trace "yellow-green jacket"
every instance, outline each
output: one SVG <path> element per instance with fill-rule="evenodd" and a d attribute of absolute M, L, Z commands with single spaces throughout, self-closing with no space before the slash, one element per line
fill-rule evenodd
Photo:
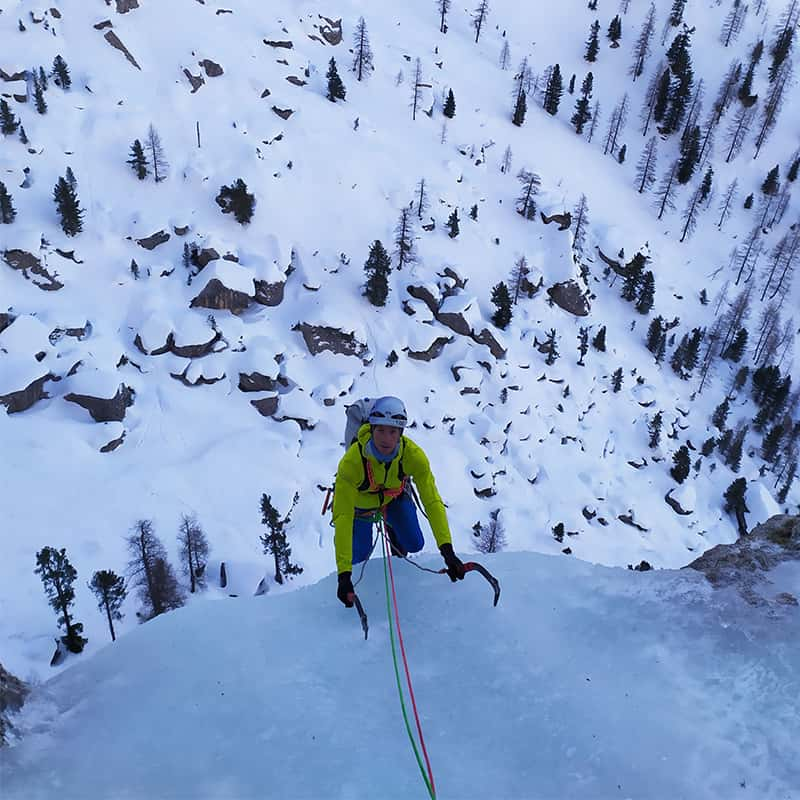
<path fill-rule="evenodd" d="M 378 494 L 359 490 L 365 479 L 362 452 L 370 438 L 370 425 L 364 424 L 358 431 L 357 442 L 350 446 L 339 463 L 336 476 L 333 506 L 334 538 L 337 572 L 352 571 L 352 541 L 355 509 L 378 509 L 382 503 Z M 419 445 L 406 436 L 401 436 L 397 457 L 386 465 L 364 452 L 370 463 L 376 483 L 388 489 L 400 488 L 399 465 L 401 461 L 404 474 L 412 477 L 438 546 L 452 541 L 444 505 L 437 489 L 427 456 Z"/>

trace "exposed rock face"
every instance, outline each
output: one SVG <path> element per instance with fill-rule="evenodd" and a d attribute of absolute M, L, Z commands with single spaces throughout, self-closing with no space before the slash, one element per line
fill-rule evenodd
<path fill-rule="evenodd" d="M 141 68 L 138 64 L 135 59 L 125 46 L 113 31 L 107 31 L 104 37 L 108 43 L 123 53 L 128 61 L 139 70 L 141 70 Z"/>
<path fill-rule="evenodd" d="M 339 354 L 363 357 L 368 351 L 367 345 L 358 341 L 353 333 L 347 333 L 337 328 L 326 326 L 318 326 L 305 323 L 298 323 L 291 329 L 301 332 L 308 350 L 313 356 L 327 350 Z"/>
<path fill-rule="evenodd" d="M 208 77 L 217 77 L 224 74 L 223 68 L 215 62 L 209 59 L 205 59 L 199 62 L 199 64 L 204 70 Z"/>
<path fill-rule="evenodd" d="M 567 212 L 559 214 L 554 214 L 550 216 L 546 216 L 544 213 L 540 212 L 541 218 L 544 224 L 548 224 L 555 222 L 559 224 L 559 231 L 567 230 L 571 225 L 571 214 Z"/>
<path fill-rule="evenodd" d="M 251 404 L 255 407 L 262 416 L 269 417 L 276 413 L 280 399 L 276 396 L 253 400 L 251 400 Z"/>
<path fill-rule="evenodd" d="M 577 282 L 573 280 L 569 280 L 564 282 L 556 284 L 546 291 L 554 303 L 566 311 L 576 316 L 582 317 L 588 315 L 590 310 L 590 305 L 581 288 Z"/>
<path fill-rule="evenodd" d="M 242 292 L 227 288 L 218 278 L 212 278 L 201 292 L 190 302 L 190 307 L 200 307 L 218 310 L 225 309 L 236 315 L 247 309 L 251 302 L 250 296 Z"/>
<path fill-rule="evenodd" d="M 319 15 L 322 20 L 326 23 L 319 26 L 320 33 L 327 43 L 334 46 L 340 44 L 342 40 L 342 19 L 332 20 L 326 17 Z"/>
<path fill-rule="evenodd" d="M 167 242 L 170 238 L 170 234 L 162 230 L 161 230 L 148 237 L 136 240 L 136 243 L 143 248 L 151 251 L 158 246 Z"/>
<path fill-rule="evenodd" d="M 299 87 L 306 86 L 307 82 L 294 75 L 286 76 L 286 80 L 292 84 Z"/>
<path fill-rule="evenodd" d="M 121 383 L 114 397 L 108 399 L 72 393 L 65 395 L 64 399 L 75 403 L 88 410 L 93 419 L 98 422 L 123 421 L 127 408 L 133 404 L 135 393 L 133 389 Z"/>
<path fill-rule="evenodd" d="M 190 83 L 192 90 L 193 95 L 205 82 L 204 78 L 200 75 L 194 76 L 187 67 L 182 70 L 184 74 Z"/>
<path fill-rule="evenodd" d="M 8 714 L 19 710 L 22 706 L 29 689 L 23 682 L 10 673 L 0 664 L 0 746 L 7 744 L 7 734 L 11 726 L 8 720 Z"/>
<path fill-rule="evenodd" d="M 273 112 L 284 120 L 288 120 L 290 116 L 294 113 L 294 109 L 281 109 L 274 105 L 272 107 Z"/>
<path fill-rule="evenodd" d="M 274 392 L 278 390 L 278 381 L 269 377 L 256 372 L 249 373 L 239 373 L 239 389 L 244 392 L 256 392 L 265 391 Z"/>
<path fill-rule="evenodd" d="M 183 358 L 196 359 L 227 348 L 216 348 L 217 343 L 223 339 L 222 332 L 217 330 L 212 338 L 207 342 L 198 344 L 177 346 L 175 342 L 174 333 L 170 332 L 167 336 L 165 344 L 149 351 L 145 347 L 138 332 L 133 343 L 145 355 L 155 356 L 170 353 Z"/>
<path fill-rule="evenodd" d="M 206 267 L 212 260 L 216 260 L 220 258 L 219 253 L 213 248 L 204 248 L 196 251 L 192 256 L 192 263 L 200 270 Z"/>
<path fill-rule="evenodd" d="M 675 490 L 671 488 L 664 498 L 667 503 L 677 514 L 687 516 L 693 514 L 693 510 L 687 510 L 682 507 L 678 500 L 672 497 L 672 492 Z"/>
<path fill-rule="evenodd" d="M 278 306 L 283 301 L 284 297 L 285 282 L 281 281 L 272 283 L 261 280 L 254 280 L 255 290 L 254 300 L 263 305 L 271 307 Z"/>
<path fill-rule="evenodd" d="M 139 0 L 116 0 L 116 7 L 117 13 L 123 14 L 135 9 L 139 9 Z"/>
<path fill-rule="evenodd" d="M 428 362 L 439 356 L 446 345 L 454 341 L 454 337 L 437 337 L 433 343 L 424 351 L 415 351 L 405 348 L 409 358 Z"/>
<path fill-rule="evenodd" d="M 8 313 L 0 313 L 0 334 L 4 330 L 13 322 L 15 318 L 12 314 Z"/>
<path fill-rule="evenodd" d="M 47 374 L 35 380 L 23 389 L 9 393 L 5 395 L 0 395 L 0 405 L 5 405 L 8 414 L 25 411 L 41 399 L 49 398 L 50 396 L 44 389 L 44 385 L 48 380 L 57 381 L 61 379 L 49 372 Z"/>
<path fill-rule="evenodd" d="M 765 601 L 755 592 L 756 585 L 764 581 L 767 572 L 783 562 L 800 560 L 800 515 L 776 515 L 763 524 L 757 526 L 748 534 L 739 538 L 735 543 L 718 545 L 706 552 L 686 567 L 701 571 L 714 587 L 736 586 L 747 601 L 758 605 Z M 783 604 L 792 603 L 783 596 L 779 601 Z"/>
<path fill-rule="evenodd" d="M 265 45 L 270 46 L 274 48 L 278 48 L 293 49 L 293 41 L 277 41 L 264 39 L 263 41 Z"/>
<path fill-rule="evenodd" d="M 9 74 L 0 67 L 0 79 L 7 82 L 21 81 L 27 79 L 27 75 L 26 71 L 17 72 Z"/>
<path fill-rule="evenodd" d="M 7 264 L 13 269 L 21 271 L 25 278 L 32 280 L 35 285 L 44 290 L 56 290 L 63 288 L 62 284 L 43 267 L 39 258 L 28 252 L 20 249 L 3 250 L 3 257 Z M 40 278 L 31 278 L 28 272 Z"/>

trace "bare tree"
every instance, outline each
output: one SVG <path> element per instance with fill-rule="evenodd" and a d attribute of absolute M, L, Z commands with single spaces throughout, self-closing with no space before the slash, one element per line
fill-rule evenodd
<path fill-rule="evenodd" d="M 416 188 L 414 205 L 418 219 L 422 221 L 423 214 L 428 210 L 429 206 L 426 183 L 424 176 L 418 183 Z"/>
<path fill-rule="evenodd" d="M 723 354 L 733 341 L 735 336 L 739 329 L 745 325 L 751 311 L 751 299 L 752 291 L 751 287 L 745 287 L 737 296 L 730 305 L 722 317 L 723 321 L 722 336 L 720 347 L 720 352 Z"/>
<path fill-rule="evenodd" d="M 395 231 L 395 238 L 396 256 L 398 265 L 397 269 L 400 270 L 406 265 L 416 262 L 417 258 L 415 243 L 415 234 L 413 224 L 413 220 L 411 209 L 405 208 L 401 210 L 400 215 Z"/>
<path fill-rule="evenodd" d="M 185 573 L 189 575 L 190 581 L 190 592 L 194 594 L 197 588 L 205 589 L 205 574 L 208 558 L 209 548 L 205 533 L 195 517 L 184 514 L 182 518 L 178 538 L 181 559 Z"/>
<path fill-rule="evenodd" d="M 489 7 L 488 0 L 480 0 L 479 4 L 473 13 L 473 25 L 476 31 L 475 43 L 477 43 L 483 27 L 489 12 Z"/>
<path fill-rule="evenodd" d="M 509 43 L 507 38 L 504 38 L 503 46 L 501 50 L 500 59 L 499 58 L 500 67 L 503 71 L 507 69 L 510 61 L 510 48 Z"/>
<path fill-rule="evenodd" d="M 668 172 L 664 174 L 656 196 L 656 206 L 658 206 L 658 219 L 660 220 L 667 209 L 673 210 L 675 208 L 674 195 L 677 188 L 677 174 L 680 161 L 676 160 Z"/>
<path fill-rule="evenodd" d="M 500 513 L 500 509 L 494 509 L 490 514 L 490 520 L 488 524 L 476 523 L 473 529 L 477 538 L 475 545 L 478 551 L 485 554 L 495 553 L 500 551 L 506 546 L 506 540 L 504 527 L 499 518 Z"/>
<path fill-rule="evenodd" d="M 510 147 L 511 146 L 507 146 L 504 152 L 502 160 L 500 169 L 502 173 L 507 174 L 511 167 L 512 159 L 512 151 Z"/>
<path fill-rule="evenodd" d="M 654 3 L 651 2 L 648 12 L 633 50 L 633 61 L 629 69 L 629 73 L 632 77 L 634 81 L 643 74 L 645 64 L 649 56 L 650 52 L 651 42 L 654 31 L 656 9 Z"/>
<path fill-rule="evenodd" d="M 418 57 L 415 62 L 415 68 L 411 102 L 412 110 L 412 120 L 415 120 L 417 111 L 422 97 L 422 89 L 424 85 L 422 81 L 422 70 L 421 61 Z"/>
<path fill-rule="evenodd" d="M 770 293 L 770 300 L 774 299 L 784 284 L 790 285 L 796 262 L 800 254 L 800 224 L 796 224 L 787 231 L 773 250 L 771 266 L 766 277 L 760 299 L 763 301 L 768 293 Z"/>
<path fill-rule="evenodd" d="M 761 228 L 755 227 L 744 241 L 740 247 L 736 248 L 735 255 L 734 268 L 737 269 L 737 276 L 734 284 L 738 286 L 746 271 L 748 273 L 745 279 L 745 283 L 749 282 L 762 251 L 763 247 L 763 242 L 761 238 Z"/>
<path fill-rule="evenodd" d="M 520 171 L 517 176 L 522 188 L 521 193 L 517 200 L 517 211 L 525 218 L 531 220 L 535 219 L 536 206 L 535 202 L 535 198 L 539 191 L 541 180 L 539 175 L 523 168 Z"/>
<path fill-rule="evenodd" d="M 740 0 L 734 0 L 733 6 L 723 23 L 720 34 L 720 40 L 724 47 L 728 47 L 731 43 L 735 41 L 741 30 L 748 10 L 748 6 Z"/>
<path fill-rule="evenodd" d="M 573 212 L 573 250 L 578 257 L 582 258 L 584 254 L 586 231 L 589 222 L 588 211 L 588 201 L 585 194 L 581 194 L 578 202 Z"/>
<path fill-rule="evenodd" d="M 732 121 L 727 133 L 729 148 L 725 161 L 727 163 L 740 152 L 746 135 L 753 120 L 755 115 L 755 107 L 741 107 Z"/>
<path fill-rule="evenodd" d="M 637 167 L 636 179 L 638 183 L 638 193 L 642 193 L 649 188 L 654 183 L 656 178 L 657 156 L 657 141 L 655 136 L 652 136 L 646 145 L 639 160 Z"/>
<path fill-rule="evenodd" d="M 613 110 L 604 144 L 604 154 L 608 154 L 609 150 L 612 155 L 616 154 L 618 136 L 621 129 L 626 123 L 628 111 L 628 96 L 626 92 L 622 99 Z"/>
<path fill-rule="evenodd" d="M 597 126 L 599 122 L 601 107 L 599 101 L 595 101 L 591 114 L 591 118 L 590 125 L 587 136 L 587 142 L 591 143 Z"/>
<path fill-rule="evenodd" d="M 155 181 L 159 182 L 164 180 L 166 176 L 166 171 L 168 167 L 159 135 L 151 123 L 148 129 L 145 145 L 150 155 L 151 164 Z"/>
<path fill-rule="evenodd" d="M 365 22 L 363 15 L 359 20 L 356 27 L 354 35 L 353 49 L 354 55 L 352 68 L 359 82 L 370 71 L 374 69 L 373 62 L 373 56 L 370 45 Z"/>
<path fill-rule="evenodd" d="M 791 85 L 792 69 L 793 61 L 789 58 L 780 66 L 775 80 L 772 84 L 769 95 L 763 109 L 761 126 L 755 142 L 756 148 L 753 158 L 757 158 L 764 143 L 774 127 L 783 104 L 783 96 L 785 88 Z"/>
<path fill-rule="evenodd" d="M 663 61 L 658 66 L 652 76 L 645 95 L 645 103 L 640 114 L 640 118 L 642 125 L 641 131 L 643 137 L 647 135 L 651 121 L 654 119 L 654 113 L 658 95 L 659 87 L 664 71 Z"/>
<path fill-rule="evenodd" d="M 702 198 L 702 187 L 698 186 L 693 193 L 685 210 L 682 217 L 684 224 L 680 242 L 684 242 L 687 236 L 691 236 L 695 229 L 697 222 L 697 215 L 698 215 Z"/>
<path fill-rule="evenodd" d="M 523 254 L 515 263 L 510 276 L 510 280 L 511 290 L 513 294 L 512 304 L 516 306 L 521 287 L 530 271 L 528 267 L 526 258 Z"/>
<path fill-rule="evenodd" d="M 438 9 L 440 16 L 440 33 L 447 33 L 447 28 L 446 17 L 451 5 L 451 0 L 436 0 Z"/>
<path fill-rule="evenodd" d="M 184 601 L 178 583 L 168 562 L 165 548 L 154 532 L 152 520 L 139 520 L 134 527 L 132 534 L 127 539 L 128 549 L 131 556 L 127 569 L 132 584 L 138 588 L 143 607 L 140 615 L 143 619 L 148 620 L 165 612 L 182 606 Z"/>
<path fill-rule="evenodd" d="M 720 204 L 719 209 L 721 213 L 717 227 L 721 230 L 725 221 L 729 218 L 732 211 L 732 207 L 738 192 L 738 179 L 734 178 L 727 188 Z"/>
<path fill-rule="evenodd" d="M 732 101 L 735 99 L 737 87 L 741 76 L 741 71 L 742 65 L 740 61 L 734 60 L 729 67 L 723 79 L 715 101 L 708 122 L 710 127 L 716 127 Z"/>

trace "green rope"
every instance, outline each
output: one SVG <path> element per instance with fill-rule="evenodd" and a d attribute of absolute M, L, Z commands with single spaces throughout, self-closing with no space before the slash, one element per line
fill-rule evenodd
<path fill-rule="evenodd" d="M 384 570 L 387 611 L 393 662 L 403 718 L 410 741 L 421 773 L 431 800 L 435 800 L 435 795 L 432 789 L 418 750 L 408 718 L 407 713 L 397 659 L 394 629 L 391 613 L 390 594 L 388 570 L 388 558 L 391 557 L 387 552 L 383 530 L 382 520 L 378 522 L 384 557 Z"/>

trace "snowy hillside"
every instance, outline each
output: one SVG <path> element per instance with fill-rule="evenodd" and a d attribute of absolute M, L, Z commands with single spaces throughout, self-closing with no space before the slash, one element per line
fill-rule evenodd
<path fill-rule="evenodd" d="M 498 554 L 486 561 L 504 585 L 500 604 L 494 609 L 486 583 L 472 575 L 458 585 L 396 563 L 395 568 L 401 618 L 422 725 L 439 798 L 654 798 L 786 800 L 798 797 L 800 766 L 795 756 L 800 714 L 800 616 L 791 607 L 771 618 L 732 593 L 714 591 L 696 571 L 631 573 L 549 555 Z M 328 601 L 336 586 L 332 577 L 283 597 L 223 599 L 164 615 L 60 674 L 22 713 L 27 738 L 4 755 L 4 799 L 143 797 L 257 798 L 420 798 L 428 796 L 403 727 L 391 662 L 381 563 L 372 561 L 359 590 L 370 616 L 370 638 L 364 642 L 356 614 Z"/>
<path fill-rule="evenodd" d="M 106 625 L 85 585 L 97 569 L 126 570 L 126 536 L 137 520 L 148 518 L 174 558 L 181 514 L 195 514 L 209 540 L 214 581 L 224 560 L 235 592 L 251 594 L 269 565 L 260 545 L 260 495 L 267 492 L 282 512 L 300 495 L 288 530 L 294 558 L 305 570 L 292 586 L 314 584 L 333 570 L 332 530 L 319 511 L 341 454 L 345 404 L 361 396 L 401 394 L 414 421 L 407 433 L 427 451 L 447 506 L 456 552 L 474 552 L 473 526 L 499 508 L 509 551 L 529 550 L 610 565 L 682 566 L 711 545 L 736 538 L 736 519 L 723 510 L 723 493 L 736 477 L 747 478 L 748 526 L 800 502 L 796 480 L 780 506 L 777 497 L 797 451 L 797 278 L 789 274 L 761 326 L 776 279 L 764 276 L 800 210 L 787 173 L 796 156 L 796 86 L 787 78 L 783 113 L 754 161 L 755 120 L 740 154 L 726 163 L 725 133 L 742 104 L 727 107 L 708 158 L 660 220 L 654 192 L 638 194 L 636 165 L 650 135 L 642 137 L 638 112 L 675 33 L 660 2 L 644 74 L 633 82 L 627 68 L 648 8 L 624 2 L 622 46 L 613 49 L 603 33 L 618 8 L 587 9 L 583 0 L 552 5 L 495 0 L 477 44 L 471 15 L 453 6 L 444 35 L 433 0 L 412 0 L 385 10 L 346 0 L 331 8 L 309 2 L 132 1 L 65 3 L 57 9 L 11 0 L 0 13 L 0 91 L 28 135 L 0 138 L 0 178 L 12 196 L 17 219 L 0 227 L 0 395 L 9 413 L 0 413 L 2 540 L 0 567 L 0 636 L 5 666 L 23 677 L 46 677 L 56 626 L 34 569 L 37 550 L 64 546 L 79 575 L 75 608 L 93 652 L 107 641 Z M 755 39 L 765 37 L 766 52 L 753 77 L 759 114 L 770 93 L 769 48 L 784 9 L 777 1 L 753 4 L 727 49 L 718 39 L 731 5 L 689 0 L 685 10 L 695 74 L 706 86 L 702 127 L 733 58 L 747 66 Z M 730 391 L 729 430 L 758 416 L 749 381 L 733 390 L 740 366 L 759 367 L 765 331 L 770 337 L 769 362 L 796 380 L 778 421 L 786 426 L 779 465 L 764 465 L 761 431 L 745 432 L 741 468 L 735 473 L 717 452 L 701 457 L 701 445 L 719 432 L 710 416 Z M 398 216 L 415 201 L 424 178 L 429 206 L 421 218 L 412 206 L 417 261 L 391 273 L 388 305 L 376 309 L 362 295 L 365 261 L 375 238 L 392 253 Z M 619 297 L 623 282 L 599 253 L 623 265 L 646 251 L 656 284 L 654 307 L 644 314 Z M 492 325 L 492 289 L 524 254 L 536 295 L 520 297 L 507 330 Z M 146 140 L 150 124 L 158 132 L 167 164 L 163 181 L 138 180 L 126 163 L 134 139 Z M 700 365 L 683 381 L 669 365 L 677 345 L 696 328 L 707 330 L 711 366 L 701 389 Z M 62 233 L 52 189 L 70 167 L 83 211 L 83 231 L 71 238 Z M 592 142 L 570 125 L 581 83 L 591 67 L 600 114 Z M 73 86 L 64 92 L 50 79 L 44 115 L 36 112 L 32 71 L 59 55 L 68 63 Z M 710 333 L 718 320 L 748 328 L 750 345 L 740 363 L 717 358 Z M 240 177 L 257 199 L 249 226 L 221 213 L 214 197 Z M 578 81 L 554 118 L 542 109 L 540 79 L 554 63 Z M 714 189 L 691 237 L 680 243 L 682 212 L 711 164 Z M 351 71 L 353 30 L 364 14 L 376 68 L 360 83 Z M 523 168 L 542 176 L 534 220 L 515 213 Z M 526 122 L 512 125 L 516 68 L 527 57 L 531 71 Z M 590 211 L 582 238 L 538 216 L 573 212 L 584 194 Z M 644 345 L 655 316 L 676 324 L 660 364 Z M 603 154 L 608 124 L 626 91 L 631 108 L 612 153 Z M 549 290 L 569 282 L 585 317 L 548 302 Z M 334 57 L 347 90 L 344 102 L 327 100 L 325 74 Z M 679 156 L 679 134 L 660 138 L 659 177 Z M 691 473 L 680 486 L 669 473 L 681 446 L 691 453 Z M 600 54 L 592 65 L 584 60 L 589 25 L 601 21 Z M 774 164 L 780 164 L 781 192 L 760 202 L 761 184 Z M 591 347 L 578 366 L 580 328 L 592 339 L 606 326 L 606 350 Z M 735 177 L 740 190 L 721 231 L 717 206 Z M 133 595 L 124 606 L 123 639 L 137 627 Z M 334 607 L 333 586 L 325 583 L 305 596 Z M 648 426 L 659 410 L 664 418 L 660 443 L 651 449 Z M 749 316 L 730 317 L 742 290 L 750 287 Z M 443 93 L 452 88 L 457 105 L 452 121 L 442 115 Z M 551 364 L 542 348 L 552 329 L 560 357 Z M 415 120 L 410 105 L 417 58 L 421 68 Z M 461 232 L 451 239 L 445 223 L 456 208 Z M 731 255 L 761 222 L 750 250 Z M 183 266 L 184 245 L 196 251 L 195 264 Z M 508 69 L 499 64 L 506 40 L 510 51 Z M 750 211 L 741 205 L 751 191 L 758 198 Z"/>

